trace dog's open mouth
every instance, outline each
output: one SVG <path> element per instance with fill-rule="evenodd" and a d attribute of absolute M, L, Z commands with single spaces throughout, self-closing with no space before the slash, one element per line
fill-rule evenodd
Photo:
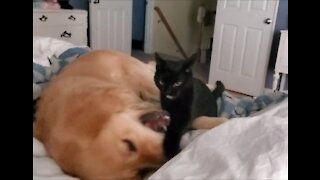
<path fill-rule="evenodd" d="M 168 113 L 164 111 L 153 111 L 142 115 L 140 118 L 143 124 L 148 127 L 158 132 L 166 132 L 167 128 L 168 124 L 169 126 L 170 118 L 169 113 Z"/>

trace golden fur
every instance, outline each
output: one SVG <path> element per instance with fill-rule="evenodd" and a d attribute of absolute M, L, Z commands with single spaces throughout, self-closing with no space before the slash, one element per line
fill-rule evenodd
<path fill-rule="evenodd" d="M 66 67 L 59 75 L 54 78 L 46 90 L 42 94 L 39 102 L 34 125 L 34 136 L 43 142 L 49 154 L 67 174 L 76 176 L 82 179 L 103 180 L 131 179 L 135 180 L 140 178 L 138 173 L 141 169 L 158 167 L 165 162 L 162 149 L 163 134 L 156 132 L 145 126 L 138 120 L 141 114 L 155 110 L 160 110 L 159 97 L 159 92 L 153 81 L 154 65 L 143 63 L 125 54 L 115 51 L 93 51 L 82 56 Z M 195 128 L 212 128 L 224 122 L 220 117 L 209 121 L 207 117 L 201 117 L 193 123 Z M 135 146 L 137 151 L 131 151 L 123 140 L 130 140 Z"/>

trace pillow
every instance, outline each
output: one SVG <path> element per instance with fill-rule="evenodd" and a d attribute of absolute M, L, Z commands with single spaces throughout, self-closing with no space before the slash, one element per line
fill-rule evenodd
<path fill-rule="evenodd" d="M 74 47 L 70 48 L 63 52 L 58 56 L 54 55 L 48 59 L 49 66 L 46 66 L 33 62 L 33 100 L 37 99 L 40 95 L 42 91 L 48 84 L 52 78 L 56 75 L 67 65 L 80 56 L 90 51 L 89 50 L 88 48 Z"/>

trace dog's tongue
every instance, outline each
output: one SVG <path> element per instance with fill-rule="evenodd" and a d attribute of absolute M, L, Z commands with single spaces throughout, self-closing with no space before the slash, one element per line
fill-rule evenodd
<path fill-rule="evenodd" d="M 166 127 L 168 126 L 170 121 L 170 117 L 168 113 L 164 111 L 153 111 L 142 115 L 140 118 L 143 124 L 148 127 L 156 131 L 161 132 L 166 131 Z"/>

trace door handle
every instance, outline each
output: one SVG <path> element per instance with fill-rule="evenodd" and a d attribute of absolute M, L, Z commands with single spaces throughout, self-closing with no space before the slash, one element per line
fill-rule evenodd
<path fill-rule="evenodd" d="M 264 20 L 264 23 L 267 24 L 271 24 L 272 22 L 273 21 L 269 18 L 268 18 Z"/>

